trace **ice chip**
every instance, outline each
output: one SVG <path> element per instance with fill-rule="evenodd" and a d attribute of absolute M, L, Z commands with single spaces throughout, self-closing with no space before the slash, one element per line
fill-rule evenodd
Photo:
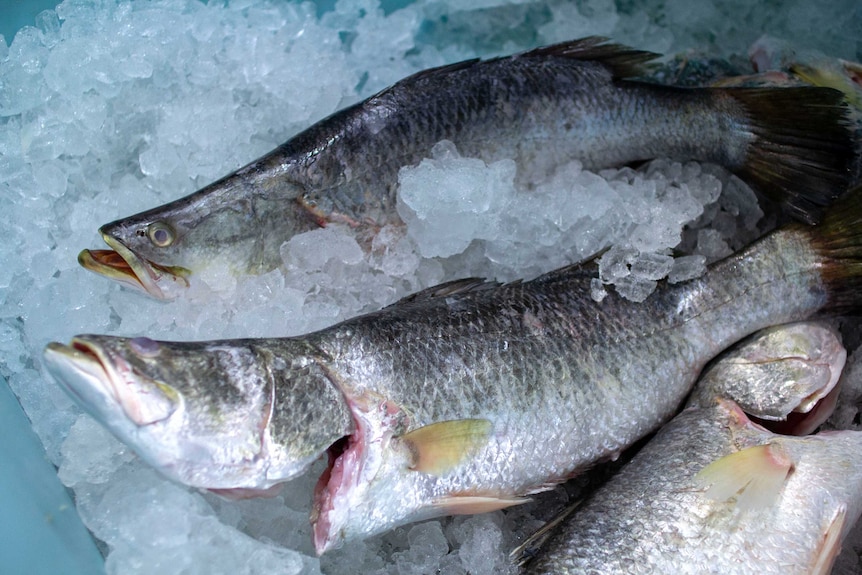
<path fill-rule="evenodd" d="M 692 255 L 679 257 L 674 259 L 672 268 L 669 273 L 668 280 L 671 283 L 677 283 L 698 277 L 704 273 L 706 269 L 706 258 L 702 255 Z"/>
<path fill-rule="evenodd" d="M 642 278 L 628 276 L 630 277 L 619 278 L 615 283 L 616 290 L 625 298 L 635 302 L 643 302 L 655 289 L 657 284 L 656 281 Z"/>
<path fill-rule="evenodd" d="M 402 168 L 399 174 L 398 212 L 407 225 L 408 233 L 416 242 L 422 255 L 426 257 L 449 256 L 463 252 L 473 240 L 492 237 L 496 235 L 503 212 L 515 193 L 514 187 L 515 165 L 512 160 L 501 160 L 488 165 L 478 159 L 461 157 L 451 142 L 439 142 L 432 150 L 432 158 L 423 160 L 417 167 Z"/>
<path fill-rule="evenodd" d="M 640 278 L 650 280 L 658 280 L 666 277 L 672 268 L 674 260 L 672 256 L 652 253 L 642 253 L 632 262 L 630 270 L 632 277 Z"/>
<path fill-rule="evenodd" d="M 329 261 L 333 260 L 350 265 L 357 264 L 364 259 L 362 249 L 350 233 L 336 225 L 326 227 L 296 235 L 282 246 L 282 256 L 285 262 L 289 266 L 307 267 L 313 269 L 321 267 Z"/>
<path fill-rule="evenodd" d="M 481 515 L 468 518 L 461 526 L 463 541 L 459 554 L 464 568 L 473 575 L 493 575 L 499 572 L 504 567 L 501 560 L 502 532 L 495 516 L 491 515 Z"/>

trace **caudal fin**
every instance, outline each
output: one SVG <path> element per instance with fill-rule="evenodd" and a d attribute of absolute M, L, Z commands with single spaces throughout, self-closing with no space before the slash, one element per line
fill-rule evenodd
<path fill-rule="evenodd" d="M 748 128 L 756 138 L 750 146 L 743 166 L 736 170 L 741 177 L 773 200 L 784 205 L 795 219 L 810 223 L 818 221 L 826 207 L 847 189 L 854 150 L 848 114 L 841 92 L 828 88 L 801 87 L 785 88 L 728 89 L 728 93 L 745 107 L 750 123 Z"/>
<path fill-rule="evenodd" d="M 827 210 L 820 224 L 813 226 L 799 226 L 810 238 L 811 244 L 820 257 L 820 275 L 825 285 L 828 299 L 824 311 L 830 314 L 859 313 L 862 308 L 862 184 L 850 190 Z"/>

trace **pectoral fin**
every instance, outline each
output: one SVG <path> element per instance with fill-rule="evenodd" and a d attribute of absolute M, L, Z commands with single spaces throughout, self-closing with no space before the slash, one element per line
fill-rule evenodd
<path fill-rule="evenodd" d="M 485 419 L 464 419 L 447 421 L 431 424 L 409 432 L 400 438 L 407 446 L 413 455 L 411 469 L 434 475 L 441 475 L 457 466 L 487 443 L 492 430 L 492 423 Z"/>
<path fill-rule="evenodd" d="M 770 443 L 747 448 L 723 457 L 705 467 L 694 477 L 701 486 L 707 487 L 706 496 L 717 501 L 724 501 L 735 496 L 737 505 L 743 509 L 767 507 L 773 504 L 779 496 L 784 483 L 793 468 L 793 462 L 779 444 Z"/>
<path fill-rule="evenodd" d="M 843 506 L 837 511 L 835 516 L 830 523 L 818 548 L 816 559 L 811 571 L 811 575 L 830 575 L 833 564 L 839 553 L 841 548 L 841 537 L 846 519 L 846 507 Z"/>
<path fill-rule="evenodd" d="M 486 513 L 526 503 L 533 499 L 528 498 L 514 497 L 508 498 L 504 497 L 459 495 L 442 498 L 434 501 L 433 506 L 442 510 L 447 515 L 457 515 Z"/>

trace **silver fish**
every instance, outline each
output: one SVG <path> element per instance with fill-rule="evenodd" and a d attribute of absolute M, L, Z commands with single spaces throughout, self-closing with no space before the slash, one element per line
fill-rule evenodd
<path fill-rule="evenodd" d="M 845 364 L 847 353 L 836 331 L 830 327 L 816 322 L 801 322 L 764 329 L 740 342 L 711 362 L 701 375 L 687 404 L 687 409 L 699 410 L 710 417 L 718 399 L 729 399 L 748 413 L 772 420 L 779 420 L 802 412 L 815 419 L 814 426 L 824 421 L 821 404 L 826 404 L 825 412 L 831 413 L 829 402 L 824 399 L 832 395 Z M 574 552 L 567 546 L 576 528 L 584 525 L 580 518 L 570 522 L 567 518 L 583 506 L 589 515 L 597 504 L 590 498 L 587 503 L 577 499 L 509 554 L 513 563 L 522 568 L 541 553 L 546 568 L 577 570 L 576 566 L 585 570 L 589 561 L 594 566 L 602 561 L 601 557 L 579 558 L 579 547 L 573 546 Z M 613 479 L 594 496 L 596 501 L 611 500 L 628 487 Z M 632 517 L 640 514 L 643 507 L 634 502 L 616 520 L 640 526 Z M 686 552 L 682 547 L 691 542 L 683 542 L 673 555 L 661 559 L 668 564 Z M 594 525 L 592 533 L 606 526 L 620 527 L 612 521 Z M 670 447 L 657 437 L 653 441 L 659 444 L 650 450 Z M 651 480 L 660 485 L 665 475 L 661 472 Z M 654 498 L 653 493 L 644 493 L 641 498 Z M 629 465 L 648 465 L 640 462 L 645 456 Z M 612 571 L 611 566 L 607 564 L 601 572 Z M 670 455 L 661 451 L 662 458 Z M 553 537 L 553 544 L 546 543 Z"/>
<path fill-rule="evenodd" d="M 423 291 L 387 308 L 301 337 L 185 343 L 86 335 L 74 338 L 71 345 L 49 344 L 44 355 L 48 369 L 82 404 L 162 471 L 177 480 L 203 488 L 267 489 L 298 474 L 316 454 L 328 453 L 330 462 L 316 489 L 312 520 L 315 547 L 321 553 L 348 539 L 368 536 L 407 522 L 448 514 L 488 511 L 522 503 L 529 494 L 545 490 L 598 461 L 612 457 L 674 415 L 706 362 L 734 342 L 766 326 L 858 308 L 862 291 L 862 187 L 841 198 L 819 226 L 792 225 L 775 232 L 737 254 L 713 265 L 702 278 L 679 284 L 664 284 L 641 305 L 611 293 L 600 303 L 590 297 L 591 266 L 570 266 L 529 281 L 499 286 L 467 279 Z"/>
<path fill-rule="evenodd" d="M 322 120 L 258 160 L 184 198 L 102 226 L 99 232 L 111 250 L 83 250 L 78 261 L 86 268 L 163 299 L 178 297 L 201 270 L 250 274 L 266 272 L 281 265 L 280 246 L 294 235 L 336 221 L 353 227 L 361 244 L 368 246 L 376 231 L 386 224 L 400 222 L 395 206 L 399 169 L 429 157 L 434 144 L 445 139 L 454 143 L 461 154 L 491 162 L 510 157 L 517 164 L 516 186 L 527 191 L 564 163 L 578 158 L 590 170 L 659 157 L 702 160 L 722 164 L 790 208 L 790 212 L 806 220 L 845 189 L 851 148 L 840 92 L 818 88 L 764 89 L 684 89 L 621 79 L 644 73 L 641 65 L 656 55 L 615 45 L 593 37 L 485 61 L 471 60 L 420 72 L 363 101 Z"/>
<path fill-rule="evenodd" d="M 526 566 L 524 574 L 640 574 L 803 575 L 827 575 L 840 549 L 841 542 L 862 512 L 862 431 L 827 432 L 807 437 L 778 436 L 751 422 L 734 402 L 720 399 L 712 408 L 689 408 L 660 430 L 645 448 L 610 481 L 567 517 L 542 547 L 537 558 Z"/>

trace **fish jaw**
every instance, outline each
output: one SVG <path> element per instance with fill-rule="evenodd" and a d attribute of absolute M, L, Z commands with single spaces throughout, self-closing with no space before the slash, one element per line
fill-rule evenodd
<path fill-rule="evenodd" d="M 146 356 L 167 343 L 141 338 L 115 338 L 108 336 L 77 336 L 68 346 L 53 342 L 46 347 L 44 354 L 47 369 L 66 391 L 88 412 L 152 466 L 168 477 L 182 484 L 205 489 L 257 491 L 261 493 L 304 472 L 313 460 L 274 462 L 270 452 L 278 450 L 272 443 L 268 427 L 274 406 L 271 387 L 263 392 L 248 413 L 241 414 L 233 427 L 220 427 L 217 419 L 201 421 L 194 397 L 189 398 L 178 388 L 165 382 L 156 374 L 151 378 L 127 350 L 137 348 Z"/>
<path fill-rule="evenodd" d="M 70 346 L 50 342 L 45 351 L 45 358 L 48 369 L 74 398 L 84 401 L 98 417 L 112 419 L 111 415 L 119 408 L 127 419 L 136 426 L 148 425 L 165 419 L 171 415 L 176 408 L 176 397 L 154 385 L 145 391 L 134 384 L 134 378 L 130 377 L 131 367 L 119 357 L 109 358 L 104 349 L 90 344 L 83 338 L 73 338 Z"/>
<path fill-rule="evenodd" d="M 142 425 L 157 424 L 183 408 L 169 397 L 149 394 L 151 409 L 144 408 L 144 403 L 135 401 L 132 390 L 123 389 L 122 370 L 114 369 L 104 353 L 76 337 L 69 346 L 57 343 L 49 343 L 44 352 L 45 365 L 50 374 L 78 404 L 125 443 L 134 446 L 141 442 L 140 431 Z M 141 456 L 157 469 L 166 469 L 175 457 L 165 450 L 148 450 Z"/>
<path fill-rule="evenodd" d="M 121 241 L 108 233 L 103 228 L 99 231 L 104 241 L 112 249 L 108 250 L 83 250 L 78 257 L 79 264 L 86 269 L 159 299 L 166 300 L 174 299 L 183 293 L 189 286 L 188 276 L 192 273 L 188 269 L 178 266 L 166 266 L 158 264 L 138 255 Z"/>

